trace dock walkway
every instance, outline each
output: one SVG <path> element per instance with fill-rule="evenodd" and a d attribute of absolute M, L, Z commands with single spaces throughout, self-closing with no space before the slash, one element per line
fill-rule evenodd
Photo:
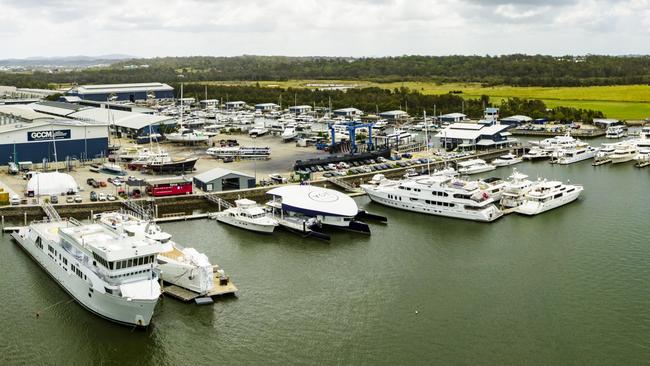
<path fill-rule="evenodd" d="M 226 283 L 222 284 L 220 276 L 218 272 L 219 267 L 215 265 L 213 268 L 213 281 L 214 285 L 212 289 L 208 291 L 204 296 L 196 292 L 174 285 L 163 286 L 163 293 L 175 298 L 184 302 L 189 302 L 198 298 L 207 297 L 214 297 L 226 295 L 234 295 L 238 290 L 229 277 Z"/>

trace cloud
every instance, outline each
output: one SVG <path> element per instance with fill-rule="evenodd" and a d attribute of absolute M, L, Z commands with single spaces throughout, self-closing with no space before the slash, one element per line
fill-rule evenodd
<path fill-rule="evenodd" d="M 577 53 L 650 53 L 647 39 L 650 32 L 650 0 L 491 0 L 220 0 L 119 0 L 91 2 L 76 0 L 0 0 L 0 33 L 3 39 L 0 58 L 51 55 L 124 53 L 146 56 L 187 55 L 226 55 L 255 54 L 366 56 L 413 54 L 500 54 L 517 52 L 554 54 Z"/>

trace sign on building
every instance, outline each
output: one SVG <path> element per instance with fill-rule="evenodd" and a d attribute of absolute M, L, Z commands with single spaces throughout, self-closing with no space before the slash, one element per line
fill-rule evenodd
<path fill-rule="evenodd" d="M 32 131 L 27 133 L 27 137 L 28 141 L 42 141 L 62 139 L 71 139 L 71 129 L 64 129 L 62 130 L 54 130 L 36 131 Z"/>

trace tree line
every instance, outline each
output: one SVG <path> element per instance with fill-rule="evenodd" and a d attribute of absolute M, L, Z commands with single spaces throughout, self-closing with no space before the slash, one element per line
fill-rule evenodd
<path fill-rule="evenodd" d="M 45 87 L 53 83 L 74 83 L 81 84 L 147 82 L 154 80 L 159 82 L 230 80 L 257 81 L 262 80 L 319 79 L 366 80 L 381 82 L 410 81 L 414 80 L 443 82 L 478 82 L 487 85 L 539 86 L 574 86 L 591 85 L 650 84 L 650 56 L 603 56 L 595 55 L 554 57 L 556 56 L 515 54 L 499 56 L 411 56 L 368 58 L 259 56 L 217 57 L 170 57 L 126 60 L 114 63 L 108 67 L 60 72 L 0 73 L 0 84 L 28 87 Z M 146 68 L 129 69 L 129 65 L 150 65 Z"/>
<path fill-rule="evenodd" d="M 555 121 L 570 122 L 574 121 L 591 122 L 595 118 L 604 118 L 603 113 L 599 111 L 562 107 L 549 109 L 543 101 L 514 98 L 493 101 L 487 96 L 467 99 L 455 94 L 426 95 L 414 90 L 404 87 L 391 90 L 374 87 L 370 88 L 351 89 L 346 91 L 336 90 L 313 90 L 301 88 L 275 88 L 256 86 L 203 85 L 197 83 L 193 84 L 184 84 L 184 96 L 199 99 L 219 99 L 223 102 L 243 100 L 250 105 L 260 103 L 276 103 L 285 108 L 292 105 L 310 105 L 317 108 L 328 108 L 331 102 L 332 109 L 355 107 L 369 114 L 398 109 L 404 110 L 415 116 L 422 116 L 424 111 L 430 116 L 456 112 L 462 112 L 475 119 L 481 118 L 486 107 L 499 107 L 501 116 L 526 115 L 535 118 L 545 118 Z M 172 83 L 176 91 L 180 91 L 180 84 Z"/>

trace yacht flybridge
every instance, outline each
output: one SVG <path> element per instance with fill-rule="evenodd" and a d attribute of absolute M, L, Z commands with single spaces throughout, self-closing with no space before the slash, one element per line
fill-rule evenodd
<path fill-rule="evenodd" d="M 35 222 L 19 230 L 11 235 L 25 251 L 63 288 L 80 304 L 92 313 L 121 324 L 143 327 L 149 325 L 161 291 L 157 274 L 155 257 L 160 253 L 169 250 L 172 245 L 148 238 L 130 236 L 123 232 L 111 230 L 100 224 L 82 224 L 75 221 L 54 221 L 50 222 Z"/>

